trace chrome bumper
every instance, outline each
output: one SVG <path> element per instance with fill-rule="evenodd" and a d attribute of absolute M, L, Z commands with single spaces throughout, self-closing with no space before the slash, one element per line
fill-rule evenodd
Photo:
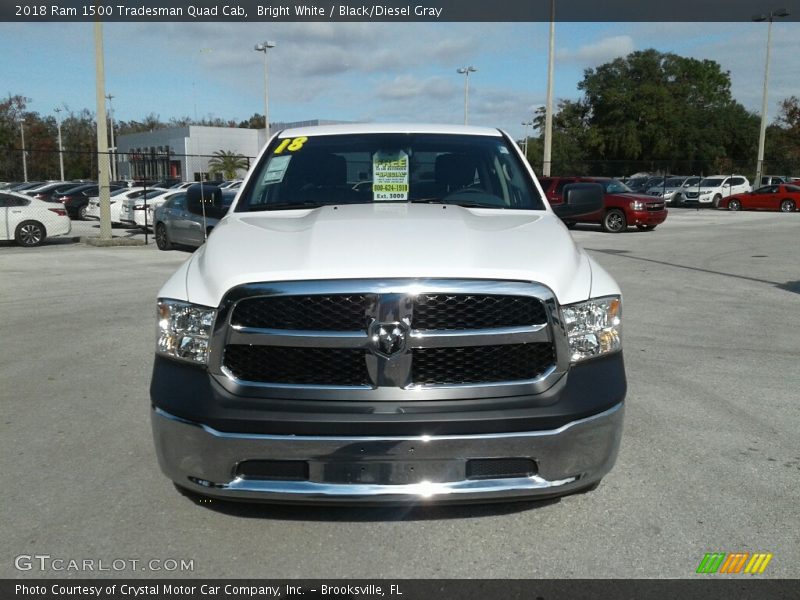
<path fill-rule="evenodd" d="M 621 437 L 624 407 L 621 402 L 611 409 L 553 430 L 488 434 L 404 437 L 343 437 L 242 434 L 222 432 L 174 416 L 159 409 L 152 411 L 152 424 L 158 458 L 162 471 L 180 486 L 205 495 L 221 498 L 274 502 L 415 503 L 430 501 L 457 502 L 544 497 L 566 494 L 590 486 L 600 480 L 614 465 Z M 308 462 L 308 479 L 301 481 L 247 479 L 236 476 L 237 464 L 247 460 L 299 460 Z M 491 479 L 465 479 L 467 459 L 532 458 L 539 471 L 531 476 Z"/>

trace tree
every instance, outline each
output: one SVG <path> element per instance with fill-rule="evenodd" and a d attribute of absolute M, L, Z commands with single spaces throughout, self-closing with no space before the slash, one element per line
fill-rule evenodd
<path fill-rule="evenodd" d="M 792 96 L 781 101 L 778 116 L 775 122 L 768 127 L 766 136 L 765 161 L 767 165 L 767 169 L 770 174 L 783 174 L 800 175 L 800 98 Z"/>
<path fill-rule="evenodd" d="M 249 119 L 239 122 L 238 127 L 241 128 L 260 129 L 264 129 L 265 125 L 264 126 L 265 120 L 264 115 L 254 113 Z"/>
<path fill-rule="evenodd" d="M 238 171 L 247 169 L 249 165 L 247 158 L 240 154 L 237 154 L 231 151 L 220 150 L 215 152 L 213 157 L 209 161 L 209 170 L 211 174 L 221 173 L 225 179 L 233 179 L 237 177 Z"/>
<path fill-rule="evenodd" d="M 650 49 L 635 52 L 584 72 L 584 77 L 577 87 L 585 93 L 581 102 L 562 103 L 554 120 L 562 119 L 564 139 L 573 143 L 564 147 L 566 151 L 584 153 L 594 172 L 619 173 L 654 167 L 669 171 L 707 171 L 721 158 L 743 160 L 754 154 L 759 119 L 731 97 L 729 75 L 714 61 L 689 58 Z M 557 146 L 554 132 L 554 155 Z"/>
<path fill-rule="evenodd" d="M 588 122 L 589 112 L 588 105 L 580 101 L 561 100 L 554 115 L 551 151 L 552 175 L 585 175 L 590 173 L 590 168 L 586 161 L 588 155 L 586 150 L 594 133 Z M 529 143 L 528 150 L 529 159 L 536 169 L 543 164 L 543 135 L 545 119 L 545 110 L 544 106 L 536 111 L 534 126 L 542 133 L 542 137 L 534 143 Z"/>

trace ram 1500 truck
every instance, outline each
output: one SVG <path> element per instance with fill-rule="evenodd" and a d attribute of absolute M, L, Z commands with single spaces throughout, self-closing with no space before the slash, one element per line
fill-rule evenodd
<path fill-rule="evenodd" d="M 205 242 L 159 292 L 156 352 L 151 384 L 152 424 L 160 467 L 181 489 L 218 498 L 288 502 L 375 502 L 480 501 L 554 496 L 594 488 L 614 464 L 620 442 L 626 382 L 622 351 L 620 290 L 614 280 L 576 244 L 560 219 L 601 209 L 602 187 L 584 182 L 566 187 L 557 217 L 513 139 L 496 129 L 442 125 L 344 125 L 282 130 L 273 136 L 253 165 L 235 201 Z M 212 218 L 222 216 L 218 190 L 197 184 L 187 191 L 187 208 Z"/>

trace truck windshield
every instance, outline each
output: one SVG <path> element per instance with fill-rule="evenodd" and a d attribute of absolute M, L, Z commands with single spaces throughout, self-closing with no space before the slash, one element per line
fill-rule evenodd
<path fill-rule="evenodd" d="M 384 203 L 441 203 L 483 208 L 544 210 L 544 204 L 520 160 L 504 137 L 488 136 L 415 133 L 414 134 L 346 134 L 300 137 L 277 137 L 264 155 L 237 203 L 236 211 L 255 211 L 318 207 L 326 205 Z"/>

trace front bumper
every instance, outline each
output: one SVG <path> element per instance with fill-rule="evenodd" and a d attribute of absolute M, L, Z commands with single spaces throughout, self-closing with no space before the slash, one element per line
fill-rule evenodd
<path fill-rule="evenodd" d="M 158 458 L 162 471 L 180 486 L 207 496 L 231 499 L 283 502 L 416 503 L 431 501 L 460 502 L 547 497 L 565 494 L 588 487 L 597 482 L 612 468 L 619 448 L 625 405 L 621 402 L 607 410 L 548 430 L 432 436 L 306 436 L 224 432 L 173 415 L 156 407 L 152 412 L 152 424 Z M 473 459 L 533 459 L 536 472 L 528 475 L 473 479 L 467 477 L 467 463 Z M 299 461 L 307 464 L 304 478 L 290 480 L 254 478 L 238 475 L 241 462 L 256 461 Z"/>
<path fill-rule="evenodd" d="M 629 220 L 629 225 L 647 225 L 654 226 L 663 223 L 667 217 L 668 212 L 665 208 L 664 210 L 652 211 L 640 210 L 642 211 L 631 211 L 631 217 Z"/>

